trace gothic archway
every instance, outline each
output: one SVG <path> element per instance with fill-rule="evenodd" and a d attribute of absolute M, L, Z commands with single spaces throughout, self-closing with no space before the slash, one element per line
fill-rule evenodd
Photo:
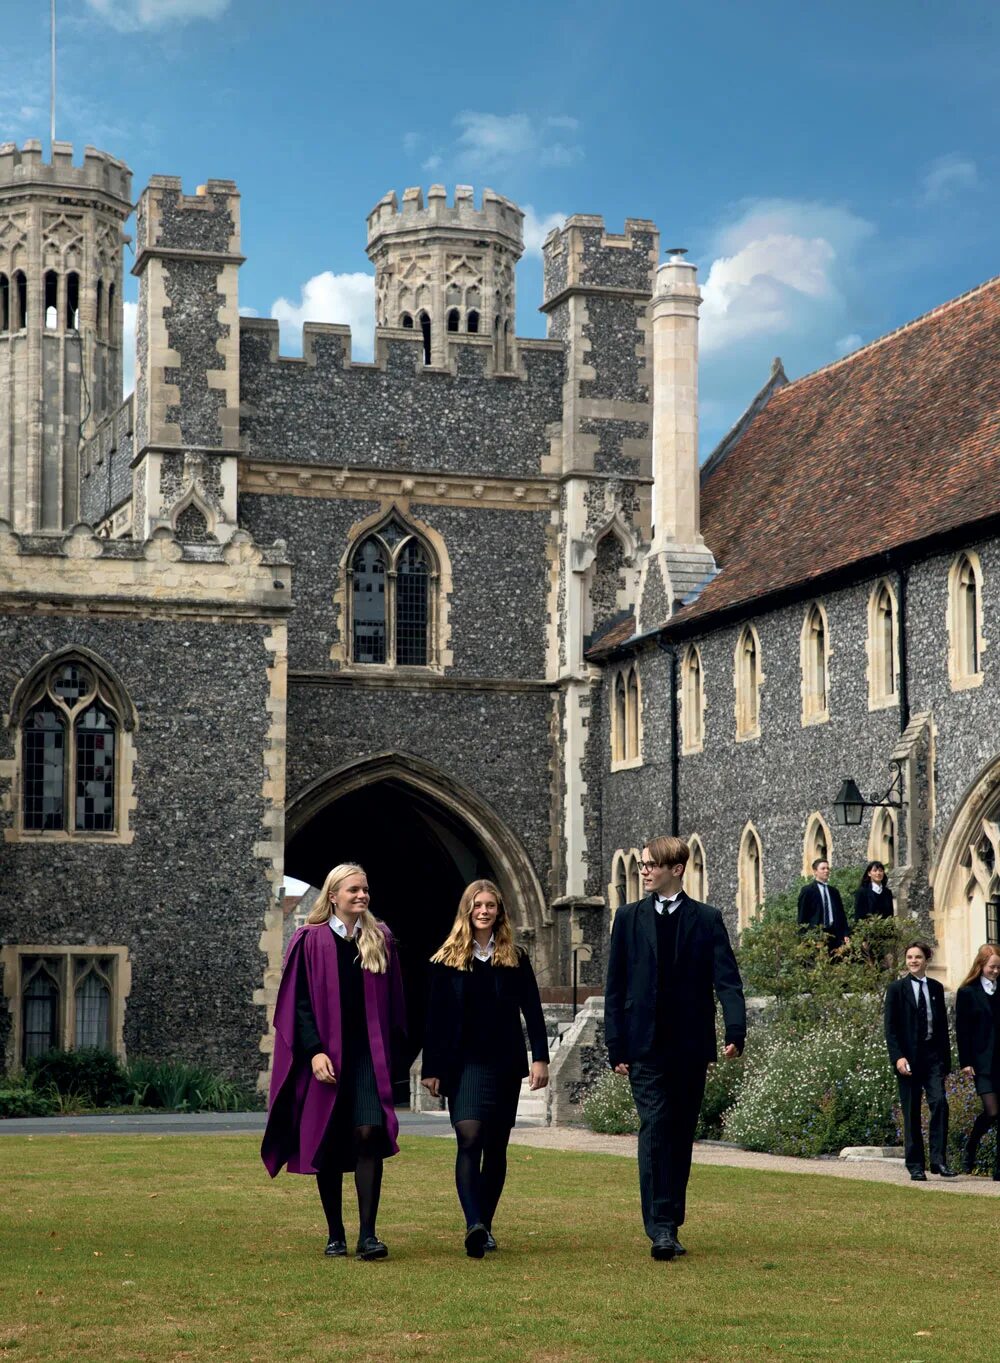
<path fill-rule="evenodd" d="M 447 935 L 464 885 L 483 876 L 497 882 L 521 943 L 531 952 L 541 984 L 547 983 L 546 961 L 540 960 L 538 948 L 546 952 L 548 934 L 537 935 L 549 918 L 539 879 L 519 839 L 485 800 L 417 756 L 390 752 L 339 767 L 299 792 L 286 807 L 286 874 L 319 886 L 332 865 L 352 859 L 365 866 L 371 889 L 373 911 L 390 926 L 399 944 L 410 1016 L 411 1050 L 415 1053 L 421 1042 L 428 958 Z"/>
<path fill-rule="evenodd" d="M 933 895 L 933 924 L 940 951 L 939 975 L 950 988 L 959 983 L 978 947 L 988 939 L 988 930 L 995 930 L 997 913 L 1000 908 L 1000 755 L 992 760 L 967 789 L 950 820 L 929 877 Z"/>

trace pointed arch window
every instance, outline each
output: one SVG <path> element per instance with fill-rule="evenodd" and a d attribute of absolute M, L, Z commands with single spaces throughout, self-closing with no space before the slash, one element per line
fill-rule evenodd
<path fill-rule="evenodd" d="M 707 902 L 708 888 L 705 854 L 703 845 L 697 834 L 688 839 L 690 854 L 685 875 L 685 888 L 688 895 L 697 901 Z"/>
<path fill-rule="evenodd" d="M 27 279 L 23 271 L 17 271 L 14 276 L 14 330 L 26 329 L 28 318 L 28 302 Z"/>
<path fill-rule="evenodd" d="M 81 962 L 74 962 L 74 972 L 76 976 L 74 1005 L 75 1009 L 74 1026 L 74 1037 L 76 1048 L 93 1047 L 110 1050 L 111 1035 L 112 986 L 101 966 L 99 958 Z"/>
<path fill-rule="evenodd" d="M 414 329 L 414 320 L 411 314 L 404 312 L 401 317 L 400 324 L 403 329 Z"/>
<path fill-rule="evenodd" d="M 25 1061 L 58 1046 L 60 1038 L 60 1014 L 61 994 L 58 976 L 53 974 L 45 960 L 31 961 L 22 989 L 22 1056 Z"/>
<path fill-rule="evenodd" d="M 43 312 L 45 330 L 54 330 L 58 328 L 59 322 L 58 304 L 59 284 L 58 275 L 54 270 L 48 270 L 44 276 L 44 305 Z"/>
<path fill-rule="evenodd" d="M 10 285 L 7 275 L 0 271 L 0 332 L 7 332 L 10 328 Z"/>
<path fill-rule="evenodd" d="M 744 828 L 739 848 L 737 905 L 738 925 L 741 931 L 758 916 L 764 899 L 763 864 L 762 844 L 759 835 L 751 823 Z"/>
<path fill-rule="evenodd" d="M 899 663 L 898 640 L 898 616 L 896 596 L 889 583 L 884 580 L 876 583 L 869 599 L 869 628 L 868 637 L 869 659 L 869 709 L 886 707 L 898 703 L 898 681 Z"/>
<path fill-rule="evenodd" d="M 612 769 L 624 766 L 636 766 L 641 764 L 641 688 L 638 670 L 635 663 L 616 671 L 613 677 L 612 689 L 611 736 L 611 755 Z"/>
<path fill-rule="evenodd" d="M 618 909 L 629 902 L 628 881 L 628 873 L 626 855 L 623 849 L 617 849 L 612 858 L 611 877 L 608 888 L 610 915 L 610 924 L 613 925 L 614 916 Z"/>
<path fill-rule="evenodd" d="M 96 1048 L 124 1055 L 123 1032 L 125 1002 L 130 989 L 131 975 L 127 948 L 120 946 L 75 946 L 53 945 L 42 947 L 8 946 L 0 949 L 0 958 L 12 997 L 13 1042 L 10 1053 L 16 1067 L 54 1048 L 73 1050 Z"/>
<path fill-rule="evenodd" d="M 77 835 L 114 833 L 116 826 L 118 783 L 118 740 L 121 727 L 121 704 L 98 671 L 82 661 L 62 660 L 45 670 L 35 682 L 25 703 L 22 731 L 22 787 L 21 818 L 23 831 L 36 833 L 59 832 Z"/>
<path fill-rule="evenodd" d="M 684 652 L 681 667 L 681 705 L 682 749 L 684 753 L 702 752 L 704 737 L 704 698 L 701 654 L 697 645 L 692 644 Z"/>
<path fill-rule="evenodd" d="M 103 280 L 98 279 L 96 286 L 95 325 L 96 335 L 100 337 L 104 335 L 105 322 L 104 303 L 104 285 Z"/>
<path fill-rule="evenodd" d="M 802 874 L 807 877 L 812 874 L 813 862 L 819 859 L 831 860 L 833 855 L 833 846 L 831 833 L 828 825 L 820 812 L 815 812 L 808 819 L 804 836 Z"/>
<path fill-rule="evenodd" d="M 469 334 L 478 334 L 479 330 L 479 324 L 480 320 L 479 313 L 476 309 L 472 309 L 468 312 L 467 323 L 467 330 Z"/>
<path fill-rule="evenodd" d="M 79 274 L 73 270 L 66 276 L 66 320 L 65 324 L 68 331 L 79 331 L 79 315 L 80 295 Z"/>
<path fill-rule="evenodd" d="M 762 681 L 760 641 L 753 624 L 744 627 L 739 636 L 734 656 L 736 736 L 737 740 L 753 739 L 760 736 L 760 692 Z"/>
<path fill-rule="evenodd" d="M 824 722 L 829 719 L 828 698 L 828 675 L 829 641 L 825 609 L 818 603 L 813 603 L 806 612 L 801 634 L 802 706 L 802 724 L 806 725 Z"/>
<path fill-rule="evenodd" d="M 356 663 L 416 667 L 432 664 L 433 618 L 438 577 L 436 564 L 426 543 L 394 514 L 358 543 L 349 558 L 348 573 L 350 582 L 352 661 Z"/>
<path fill-rule="evenodd" d="M 423 363 L 430 366 L 432 355 L 432 331 L 431 320 L 429 316 L 425 311 L 421 311 L 419 318 L 420 327 L 423 343 Z"/>
<path fill-rule="evenodd" d="M 459 332 L 460 326 L 460 314 L 458 308 L 451 308 L 447 314 L 447 330 L 450 334 Z"/>
<path fill-rule="evenodd" d="M 642 894 L 642 889 L 640 867 L 640 854 L 634 847 L 629 853 L 626 862 L 627 902 L 635 902 L 639 900 Z"/>
<path fill-rule="evenodd" d="M 978 555 L 967 551 L 957 556 L 951 567 L 949 579 L 949 670 L 953 689 L 965 689 L 981 684 L 983 679 L 982 656 L 986 644 L 983 635 L 982 571 Z"/>
<path fill-rule="evenodd" d="M 896 863 L 897 852 L 896 847 L 897 834 L 896 813 L 893 809 L 875 810 L 868 846 L 868 859 L 881 861 L 887 870 L 891 870 Z"/>

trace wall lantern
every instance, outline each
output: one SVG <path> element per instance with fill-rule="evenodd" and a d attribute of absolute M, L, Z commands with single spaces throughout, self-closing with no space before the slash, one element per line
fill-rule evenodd
<path fill-rule="evenodd" d="M 903 794 L 903 775 L 901 762 L 892 759 L 889 764 L 893 774 L 888 790 L 881 796 L 873 791 L 867 800 L 852 777 L 846 777 L 833 803 L 835 821 L 839 826 L 848 827 L 860 825 L 866 808 L 876 808 L 883 807 L 900 809 L 904 807 Z"/>

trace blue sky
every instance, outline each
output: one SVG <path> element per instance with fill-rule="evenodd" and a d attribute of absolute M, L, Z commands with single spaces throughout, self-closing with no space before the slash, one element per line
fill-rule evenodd
<path fill-rule="evenodd" d="M 542 335 L 540 245 L 546 226 L 572 212 L 601 213 L 612 231 L 629 215 L 656 220 L 664 247 L 684 244 L 699 267 L 703 289 L 702 448 L 706 455 L 765 380 L 775 354 L 793 377 L 832 360 L 1000 271 L 997 71 L 1000 47 L 996 4 L 881 0 L 858 3 L 608 3 L 368 4 L 316 0 L 60 0 L 60 68 L 57 135 L 78 145 L 92 142 L 129 162 L 138 192 L 152 173 L 179 174 L 190 191 L 207 177 L 235 178 L 243 194 L 242 306 L 281 319 L 289 353 L 302 317 L 352 324 L 357 358 L 371 355 L 372 276 L 364 251 L 366 214 L 387 189 L 430 183 L 489 185 L 525 209 L 527 248 L 518 276 L 518 331 Z M 0 92 L 0 139 L 48 138 L 48 4 L 43 0 L 0 0 L 4 85 Z"/>

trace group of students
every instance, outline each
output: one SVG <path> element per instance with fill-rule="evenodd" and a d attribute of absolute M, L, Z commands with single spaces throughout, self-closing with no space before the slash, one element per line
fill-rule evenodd
<path fill-rule="evenodd" d="M 392 1098 L 392 1056 L 404 1054 L 405 1013 L 399 960 L 392 934 L 370 911 L 367 876 L 360 866 L 348 862 L 331 870 L 308 918 L 289 943 L 277 999 L 269 1113 L 261 1153 L 272 1178 L 282 1169 L 315 1176 L 327 1226 L 326 1256 L 348 1255 L 342 1203 L 343 1173 L 353 1171 L 360 1215 L 356 1258 L 378 1260 L 389 1254 L 376 1229 L 384 1159 L 398 1152 L 398 1123 Z M 693 1137 L 708 1065 L 716 1059 L 714 1008 L 718 998 L 725 1019 L 725 1060 L 741 1054 L 747 1029 L 742 982 L 721 913 L 686 896 L 682 883 L 689 852 L 682 838 L 659 836 L 642 848 L 641 875 L 645 897 L 618 910 L 612 931 L 605 1008 L 606 1039 L 611 1067 L 628 1076 L 640 1118 L 638 1161 L 643 1221 L 654 1259 L 670 1259 L 686 1253 L 676 1236 L 684 1216 Z M 465 887 L 452 929 L 432 960 L 421 1081 L 433 1097 L 445 1096 L 457 1142 L 455 1181 L 465 1222 L 464 1251 L 477 1260 L 497 1249 L 492 1226 L 506 1178 L 506 1152 L 524 1076 L 534 1091 L 548 1084 L 548 1047 L 539 992 L 527 954 L 515 944 L 510 920 L 496 884 L 482 878 Z M 885 1033 L 902 1105 L 906 1164 L 913 1180 L 926 1180 L 920 1099 L 926 1094 L 930 1111 L 930 1172 L 953 1178 L 947 1163 L 948 1106 L 943 1082 L 953 1066 L 943 987 L 925 973 L 933 952 L 925 941 L 913 941 L 905 952 L 906 975 L 890 984 L 885 1001 Z M 981 1107 L 965 1146 L 964 1171 L 973 1172 L 980 1143 L 1000 1113 L 1000 945 L 982 946 L 956 997 L 956 1032 L 962 1073 L 974 1079 Z M 821 861 L 800 902 L 800 916 L 843 938 L 827 862 Z M 854 916 L 891 916 L 891 897 L 882 863 L 867 866 Z M 1000 1138 L 993 1177 L 1000 1181 Z M 532 1051 L 529 1066 L 522 1016 Z"/>
<path fill-rule="evenodd" d="M 368 880 L 360 865 L 345 862 L 329 872 L 314 907 L 289 944 L 275 1007 L 275 1041 L 268 1120 L 262 1146 L 262 1160 L 273 1178 L 284 1165 L 291 1172 L 315 1175 L 327 1226 L 326 1256 L 343 1258 L 348 1252 L 342 1205 L 343 1173 L 354 1172 L 359 1218 L 357 1259 L 384 1259 L 389 1252 L 376 1230 L 384 1158 L 398 1153 L 398 1123 L 392 1097 L 392 1058 L 405 1052 L 405 1011 L 398 953 L 390 930 L 370 912 Z M 457 1141 L 456 1184 L 465 1219 L 464 1250 L 479 1259 L 497 1248 L 491 1229 L 506 1177 L 506 1153 L 523 1077 L 534 1091 L 548 1085 L 547 1033 L 538 989 L 527 954 L 515 944 L 510 920 L 496 885 L 482 878 L 465 887 L 450 934 L 432 958 L 421 1082 L 434 1097 L 446 1096 Z M 532 1053 L 530 1068 L 521 1022 L 523 1014 Z"/>

